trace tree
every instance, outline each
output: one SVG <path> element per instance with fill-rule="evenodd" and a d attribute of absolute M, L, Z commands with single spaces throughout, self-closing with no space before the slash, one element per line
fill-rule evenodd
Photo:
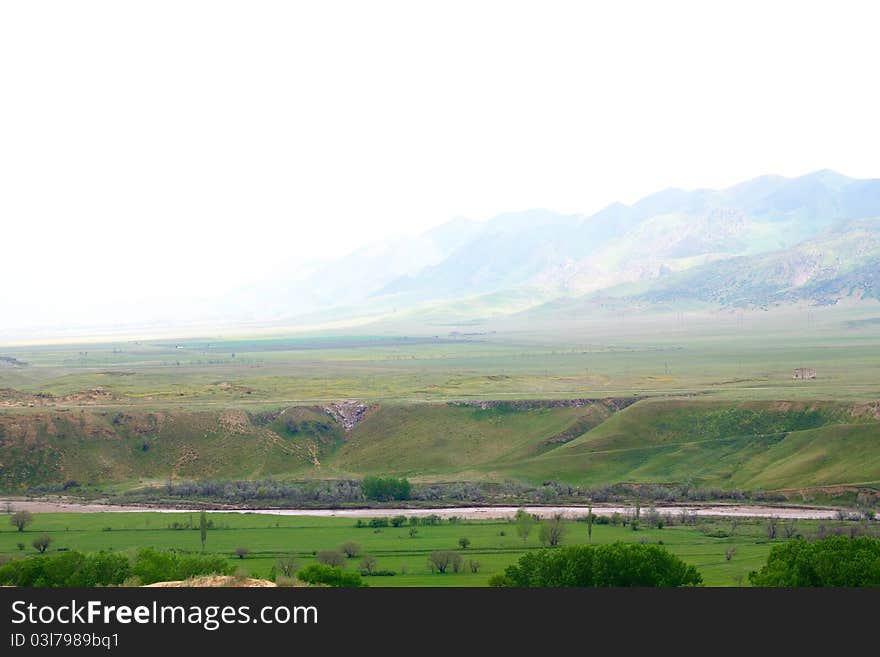
<path fill-rule="evenodd" d="M 375 557 L 371 555 L 364 555 L 360 562 L 360 570 L 372 574 L 375 570 L 377 565 L 377 561 Z"/>
<path fill-rule="evenodd" d="M 25 510 L 16 512 L 10 516 L 10 524 L 16 527 L 18 532 L 23 532 L 25 528 L 33 522 L 33 517 L 31 513 Z"/>
<path fill-rule="evenodd" d="M 865 537 L 850 538 L 843 536 L 832 536 L 810 543 L 800 537 L 772 547 L 765 565 L 758 571 L 749 573 L 749 580 L 754 586 L 770 587 L 880 587 L 880 539 Z"/>
<path fill-rule="evenodd" d="M 479 561 L 473 560 L 472 559 L 468 561 L 468 566 L 471 572 L 475 574 L 480 570 L 481 564 Z"/>
<path fill-rule="evenodd" d="M 237 547 L 234 552 L 239 559 L 243 559 L 249 554 L 250 550 L 245 547 Z"/>
<path fill-rule="evenodd" d="M 697 570 L 660 546 L 645 544 L 627 544 L 619 542 L 600 546 L 583 545 L 540 550 L 523 555 L 517 563 L 507 568 L 502 577 L 494 576 L 489 583 L 494 586 L 537 587 L 668 587 L 695 586 L 702 583 L 702 578 Z"/>
<path fill-rule="evenodd" d="M 565 532 L 565 526 L 561 514 L 557 514 L 541 525 L 539 538 L 542 544 L 554 547 L 560 544 Z"/>
<path fill-rule="evenodd" d="M 52 537 L 46 535 L 42 535 L 39 537 L 34 539 L 32 542 L 33 547 L 41 554 L 45 553 L 49 546 L 53 541 Z"/>
<path fill-rule="evenodd" d="M 530 515 L 525 509 L 519 508 L 516 513 L 514 519 L 516 526 L 517 533 L 525 544 L 534 526 L 535 522 L 534 516 Z"/>
<path fill-rule="evenodd" d="M 379 501 L 404 500 L 409 499 L 411 492 L 411 484 L 407 479 L 403 478 L 399 479 L 392 477 L 381 477 L 369 476 L 364 478 L 361 484 L 361 489 L 364 496 L 368 499 Z"/>
<path fill-rule="evenodd" d="M 467 549 L 471 542 L 469 538 L 465 537 L 461 537 L 463 538 L 458 539 L 458 543 L 461 549 Z"/>
<path fill-rule="evenodd" d="M 391 525 L 396 528 L 400 527 L 406 523 L 408 519 L 404 516 L 400 515 L 393 517 L 390 521 Z"/>
<path fill-rule="evenodd" d="M 207 522 L 205 509 L 200 512 L 200 528 L 201 550 L 204 555 L 205 552 L 206 541 L 207 533 Z"/>
<path fill-rule="evenodd" d="M 592 510 L 592 499 L 589 505 L 587 519 L 588 541 L 592 545 L 592 533 L 594 518 Z"/>
<path fill-rule="evenodd" d="M 340 587 L 353 588 L 365 586 L 359 574 L 344 571 L 340 568 L 318 563 L 319 564 L 311 564 L 297 573 L 298 578 L 303 581 L 310 584 L 322 584 L 334 587 Z"/>
<path fill-rule="evenodd" d="M 767 535 L 768 540 L 772 540 L 776 538 L 777 532 L 777 521 L 775 517 L 771 517 L 767 519 L 766 529 Z"/>
<path fill-rule="evenodd" d="M 446 571 L 453 562 L 453 557 L 456 556 L 454 552 L 448 551 L 435 551 L 430 553 L 428 560 L 428 564 L 432 571 L 436 570 L 441 574 L 446 572 Z"/>
<path fill-rule="evenodd" d="M 357 557 L 361 550 L 361 546 L 357 543 L 353 541 L 346 541 L 340 546 L 339 550 L 349 558 Z"/>
<path fill-rule="evenodd" d="M 333 567 L 340 567 L 344 565 L 345 561 L 345 556 L 340 552 L 336 550 L 325 550 L 317 552 L 316 560 L 321 564 Z"/>
<path fill-rule="evenodd" d="M 298 559 L 294 554 L 290 554 L 278 558 L 275 565 L 278 573 L 286 577 L 292 577 L 296 571 L 298 566 Z"/>

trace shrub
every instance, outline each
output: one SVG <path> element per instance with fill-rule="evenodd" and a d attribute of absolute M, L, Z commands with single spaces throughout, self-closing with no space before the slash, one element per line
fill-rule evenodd
<path fill-rule="evenodd" d="M 353 541 L 346 541 L 341 545 L 339 549 L 346 557 L 350 558 L 354 558 L 359 554 L 361 550 L 361 546 L 357 543 Z"/>
<path fill-rule="evenodd" d="M 392 477 L 383 477 L 367 476 L 361 483 L 361 489 L 365 498 L 378 501 L 405 500 L 410 499 L 411 489 L 411 484 L 404 478 L 399 479 Z"/>
<path fill-rule="evenodd" d="M 390 522 L 392 526 L 396 528 L 400 527 L 406 523 L 408 519 L 404 516 L 401 515 L 391 518 Z"/>
<path fill-rule="evenodd" d="M 316 555 L 316 560 L 320 564 L 332 567 L 341 567 L 345 561 L 345 556 L 340 552 L 336 550 L 321 550 Z"/>
<path fill-rule="evenodd" d="M 216 555 L 181 555 L 171 552 L 161 552 L 148 547 L 139 551 L 136 556 L 132 568 L 132 574 L 140 578 L 145 585 L 161 581 L 183 580 L 195 577 L 214 574 L 227 575 L 231 573 L 232 567 L 223 557 Z"/>
<path fill-rule="evenodd" d="M 51 536 L 47 535 L 41 535 L 33 540 L 32 543 L 33 547 L 39 551 L 37 552 L 44 554 L 53 540 Z"/>
<path fill-rule="evenodd" d="M 359 574 L 345 572 L 340 568 L 318 563 L 319 564 L 312 564 L 297 573 L 297 575 L 300 580 L 310 584 L 316 584 L 334 587 L 355 588 L 365 586 Z"/>
<path fill-rule="evenodd" d="M 849 538 L 841 536 L 832 536 L 812 543 L 799 538 L 772 547 L 765 567 L 749 573 L 749 580 L 754 586 L 771 587 L 880 587 L 880 540 L 867 537 Z"/>
<path fill-rule="evenodd" d="M 496 573 L 489 577 L 488 583 L 490 587 L 504 587 L 515 586 L 510 580 L 508 580 L 504 573 Z"/>
<path fill-rule="evenodd" d="M 613 543 L 599 546 L 575 546 L 553 549 L 547 549 L 523 555 L 518 562 L 505 570 L 503 580 L 495 576 L 493 585 L 528 587 L 663 587 L 694 586 L 703 583 L 697 570 L 658 545 Z"/>
<path fill-rule="evenodd" d="M 454 552 L 450 551 L 432 551 L 428 558 L 428 565 L 431 570 L 443 574 L 451 565 L 457 573 L 461 566 L 461 556 Z"/>
<path fill-rule="evenodd" d="M 539 535 L 540 542 L 544 545 L 554 547 L 560 544 L 565 532 L 565 526 L 561 515 L 557 514 L 541 525 Z"/>
<path fill-rule="evenodd" d="M 294 587 L 299 584 L 299 580 L 294 577 L 282 575 L 276 575 L 274 579 L 275 582 L 278 587 Z"/>
<path fill-rule="evenodd" d="M 279 574 L 275 577 L 277 583 L 277 577 L 283 577 L 292 578 L 297 569 L 298 565 L 298 558 L 292 554 L 291 554 L 277 558 L 274 567 L 274 572 Z"/>

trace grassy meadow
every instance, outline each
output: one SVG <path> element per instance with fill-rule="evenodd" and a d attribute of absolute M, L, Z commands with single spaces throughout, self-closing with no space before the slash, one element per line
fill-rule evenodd
<path fill-rule="evenodd" d="M 254 577 L 266 578 L 277 557 L 296 553 L 300 567 L 313 563 L 315 551 L 336 549 L 349 539 L 361 545 L 363 553 L 377 557 L 377 569 L 395 571 L 395 576 L 365 577 L 369 586 L 485 586 L 490 575 L 515 562 L 526 550 L 540 549 L 537 526 L 523 543 L 513 523 L 505 520 L 444 522 L 433 526 L 418 525 L 416 535 L 410 535 L 410 527 L 356 528 L 354 518 L 340 518 L 228 513 L 210 513 L 214 528 L 208 531 L 205 551 L 228 557 L 232 563 Z M 53 538 L 49 554 L 65 549 L 89 552 L 101 550 L 130 551 L 150 547 L 196 553 L 201 551 L 197 513 L 136 512 L 132 513 L 40 513 L 25 532 L 19 532 L 4 522 L 0 529 L 0 553 L 12 557 L 37 554 L 30 544 L 35 537 L 46 534 Z M 762 566 L 772 545 L 784 540 L 781 522 L 777 539 L 767 540 L 766 521 L 700 518 L 695 526 L 678 524 L 660 529 L 644 528 L 634 532 L 629 526 L 593 525 L 593 543 L 600 544 L 616 541 L 659 543 L 699 569 L 707 586 L 747 586 L 748 572 Z M 429 553 L 436 550 L 456 550 L 464 557 L 464 572 L 431 573 L 427 560 Z M 567 521 L 563 545 L 587 543 L 587 523 Z M 819 521 L 796 521 L 796 532 L 806 535 L 816 532 Z M 346 570 L 358 570 L 359 557 L 346 560 Z M 245 559 L 236 558 L 234 551 L 241 546 L 250 550 Z M 480 563 L 479 572 L 471 573 L 467 566 L 469 559 Z M 462 551 L 457 542 L 465 536 L 471 544 Z M 170 529 L 173 524 L 190 525 L 196 529 Z M 729 549 L 735 551 L 729 560 L 725 557 Z M 21 552 L 16 545 L 21 542 L 26 546 Z M 841 522 L 824 521 L 830 527 Z"/>
<path fill-rule="evenodd" d="M 630 395 L 700 394 L 712 398 L 749 399 L 830 399 L 867 400 L 880 398 L 880 325 L 872 320 L 880 315 L 878 303 L 866 303 L 851 307 L 797 307 L 767 311 L 624 312 L 596 306 L 552 313 L 553 320 L 541 315 L 493 319 L 465 327 L 454 323 L 375 325 L 371 334 L 289 334 L 242 337 L 221 334 L 174 340 L 168 338 L 33 345 L 0 345 L 0 354 L 28 364 L 20 367 L 0 363 L 0 388 L 62 396 L 100 387 L 118 398 L 114 403 L 147 408 L 250 407 L 279 403 L 310 403 L 345 398 L 384 403 L 484 399 L 599 397 Z M 793 381 L 792 369 L 804 366 L 815 367 L 820 375 L 815 381 Z"/>

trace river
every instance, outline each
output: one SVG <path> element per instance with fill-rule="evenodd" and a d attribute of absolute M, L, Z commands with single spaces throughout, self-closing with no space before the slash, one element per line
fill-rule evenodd
<path fill-rule="evenodd" d="M 560 514 L 570 518 L 587 516 L 587 506 L 563 506 L 487 506 L 424 508 L 398 508 L 298 509 L 260 508 L 248 509 L 219 507 L 205 509 L 210 513 L 246 513 L 274 515 L 363 518 L 405 516 L 425 516 L 433 514 L 446 518 L 456 516 L 465 519 L 500 519 L 513 517 L 519 507 L 542 518 Z M 700 516 L 752 517 L 774 517 L 782 519 L 833 519 L 837 517 L 837 509 L 825 507 L 789 506 L 768 506 L 733 504 L 698 504 L 666 505 L 660 504 L 653 507 L 662 514 L 681 515 L 684 511 Z M 116 505 L 13 498 L 0 500 L 0 509 L 5 509 L 8 502 L 15 510 L 26 510 L 33 513 L 84 512 L 147 512 L 180 513 L 191 512 L 198 509 L 186 508 L 154 507 L 137 505 Z M 606 505 L 597 505 L 592 508 L 595 515 L 609 516 L 615 513 L 632 513 L 634 506 Z M 649 507 L 642 506 L 642 513 Z"/>

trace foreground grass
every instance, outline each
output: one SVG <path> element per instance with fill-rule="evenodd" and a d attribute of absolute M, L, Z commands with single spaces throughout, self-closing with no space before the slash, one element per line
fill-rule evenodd
<path fill-rule="evenodd" d="M 523 543 L 511 521 L 473 521 L 416 527 L 417 534 L 410 536 L 410 527 L 356 528 L 354 519 L 224 513 L 211 513 L 214 528 L 208 531 L 207 552 L 225 556 L 251 577 L 266 578 L 278 557 L 292 553 L 298 555 L 300 567 L 313 563 L 316 551 L 335 549 L 349 539 L 361 544 L 363 553 L 376 556 L 378 569 L 395 571 L 395 576 L 365 578 L 371 586 L 485 586 L 489 577 L 515 562 L 526 551 L 540 548 L 537 527 Z M 4 520 L 0 528 L 0 555 L 13 557 L 37 554 L 30 541 L 45 534 L 53 539 L 49 553 L 64 550 L 96 551 L 101 550 L 130 551 L 146 547 L 196 552 L 201 551 L 197 514 L 141 512 L 137 513 L 38 513 L 25 532 L 18 532 Z M 736 527 L 724 519 L 703 519 L 697 524 L 634 531 L 627 526 L 593 525 L 593 544 L 603 544 L 615 541 L 659 543 L 700 571 L 707 586 L 747 586 L 748 572 L 763 566 L 772 545 L 786 540 L 782 537 L 768 542 L 764 520 L 740 520 Z M 434 550 L 458 550 L 464 558 L 465 573 L 432 574 L 426 557 Z M 587 543 L 587 528 L 584 522 L 568 522 L 564 545 Z M 819 522 L 797 521 L 797 532 L 808 536 L 816 531 Z M 471 573 L 467 567 L 469 559 L 480 562 L 479 572 Z M 347 560 L 347 570 L 358 570 L 359 557 Z M 464 536 L 471 540 L 468 548 L 461 551 L 457 541 Z M 233 554 L 239 546 L 250 550 L 243 560 Z M 190 524 L 197 529 L 171 529 L 172 523 Z M 728 561 L 725 554 L 731 549 L 736 551 Z M 24 543 L 24 551 L 18 549 L 17 543 Z"/>

